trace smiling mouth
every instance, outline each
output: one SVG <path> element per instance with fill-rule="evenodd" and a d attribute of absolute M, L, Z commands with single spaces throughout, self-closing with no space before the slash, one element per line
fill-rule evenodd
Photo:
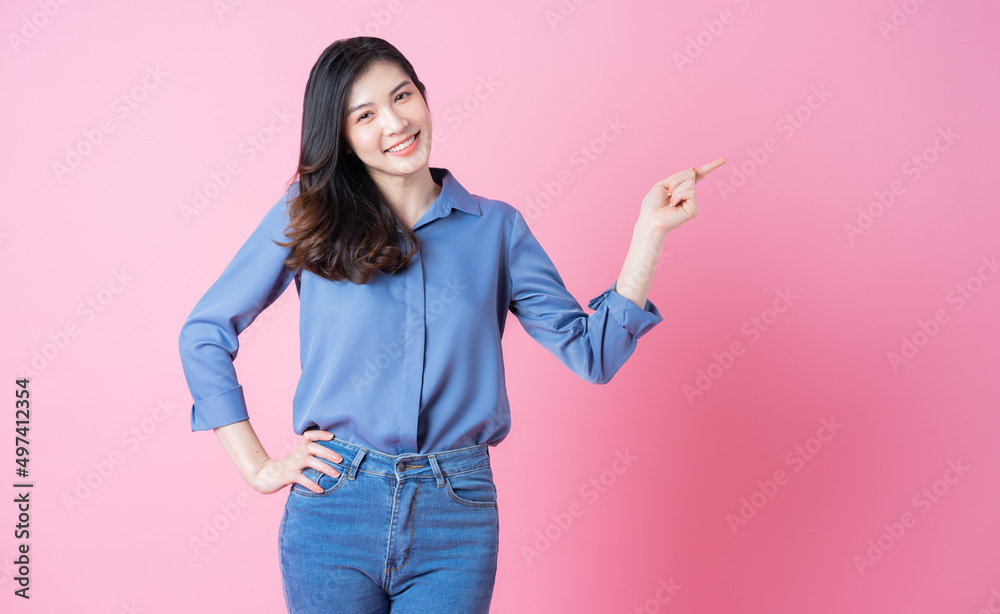
<path fill-rule="evenodd" d="M 397 152 L 409 147 L 420 132 L 419 131 L 402 143 L 384 151 L 388 153 Z"/>

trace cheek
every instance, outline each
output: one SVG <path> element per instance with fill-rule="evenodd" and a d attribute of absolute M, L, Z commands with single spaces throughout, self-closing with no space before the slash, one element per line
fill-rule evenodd
<path fill-rule="evenodd" d="M 357 130 L 345 135 L 345 139 L 353 151 L 358 151 L 368 153 L 376 153 L 380 151 L 380 143 L 379 136 L 371 131 L 361 130 Z"/>

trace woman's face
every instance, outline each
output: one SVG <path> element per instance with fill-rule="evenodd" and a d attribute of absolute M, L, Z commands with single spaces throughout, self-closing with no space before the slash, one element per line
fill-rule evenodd
<path fill-rule="evenodd" d="M 431 148 L 432 122 L 425 101 L 406 73 L 393 63 L 373 63 L 368 72 L 355 80 L 347 102 L 348 111 L 343 131 L 348 147 L 366 166 L 373 177 L 378 174 L 398 176 L 410 175 L 428 165 Z M 393 147 L 408 141 L 415 135 L 415 140 L 400 151 L 388 151 Z"/>

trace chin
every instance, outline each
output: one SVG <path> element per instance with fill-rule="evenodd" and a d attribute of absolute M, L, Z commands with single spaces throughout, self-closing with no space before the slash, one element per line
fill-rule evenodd
<path fill-rule="evenodd" d="M 421 171 L 428 166 L 428 159 L 425 155 L 418 158 L 395 161 L 384 161 L 378 165 L 368 165 L 370 171 L 380 172 L 389 175 L 410 175 Z"/>
<path fill-rule="evenodd" d="M 422 151 L 417 151 L 406 158 L 396 159 L 388 158 L 384 167 L 387 170 L 396 170 L 409 169 L 414 172 L 428 166 L 429 160 L 428 152 Z"/>

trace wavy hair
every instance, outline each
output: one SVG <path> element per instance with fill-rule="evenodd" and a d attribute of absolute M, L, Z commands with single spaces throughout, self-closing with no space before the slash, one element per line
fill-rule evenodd
<path fill-rule="evenodd" d="M 288 206 L 290 221 L 284 232 L 289 241 L 274 243 L 293 249 L 283 264 L 290 269 L 304 269 L 332 281 L 346 279 L 356 284 L 366 284 L 376 271 L 391 274 L 405 268 L 420 246 L 415 233 L 395 215 L 360 159 L 354 154 L 345 153 L 347 145 L 343 130 L 349 96 L 355 80 L 377 62 L 394 63 L 405 72 L 426 102 L 426 90 L 409 61 L 390 43 L 380 38 L 361 36 L 337 40 L 326 48 L 312 68 L 305 88 L 300 155 L 296 174 L 299 179 L 299 194 Z M 400 238 L 410 246 L 407 252 L 399 243 Z"/>

